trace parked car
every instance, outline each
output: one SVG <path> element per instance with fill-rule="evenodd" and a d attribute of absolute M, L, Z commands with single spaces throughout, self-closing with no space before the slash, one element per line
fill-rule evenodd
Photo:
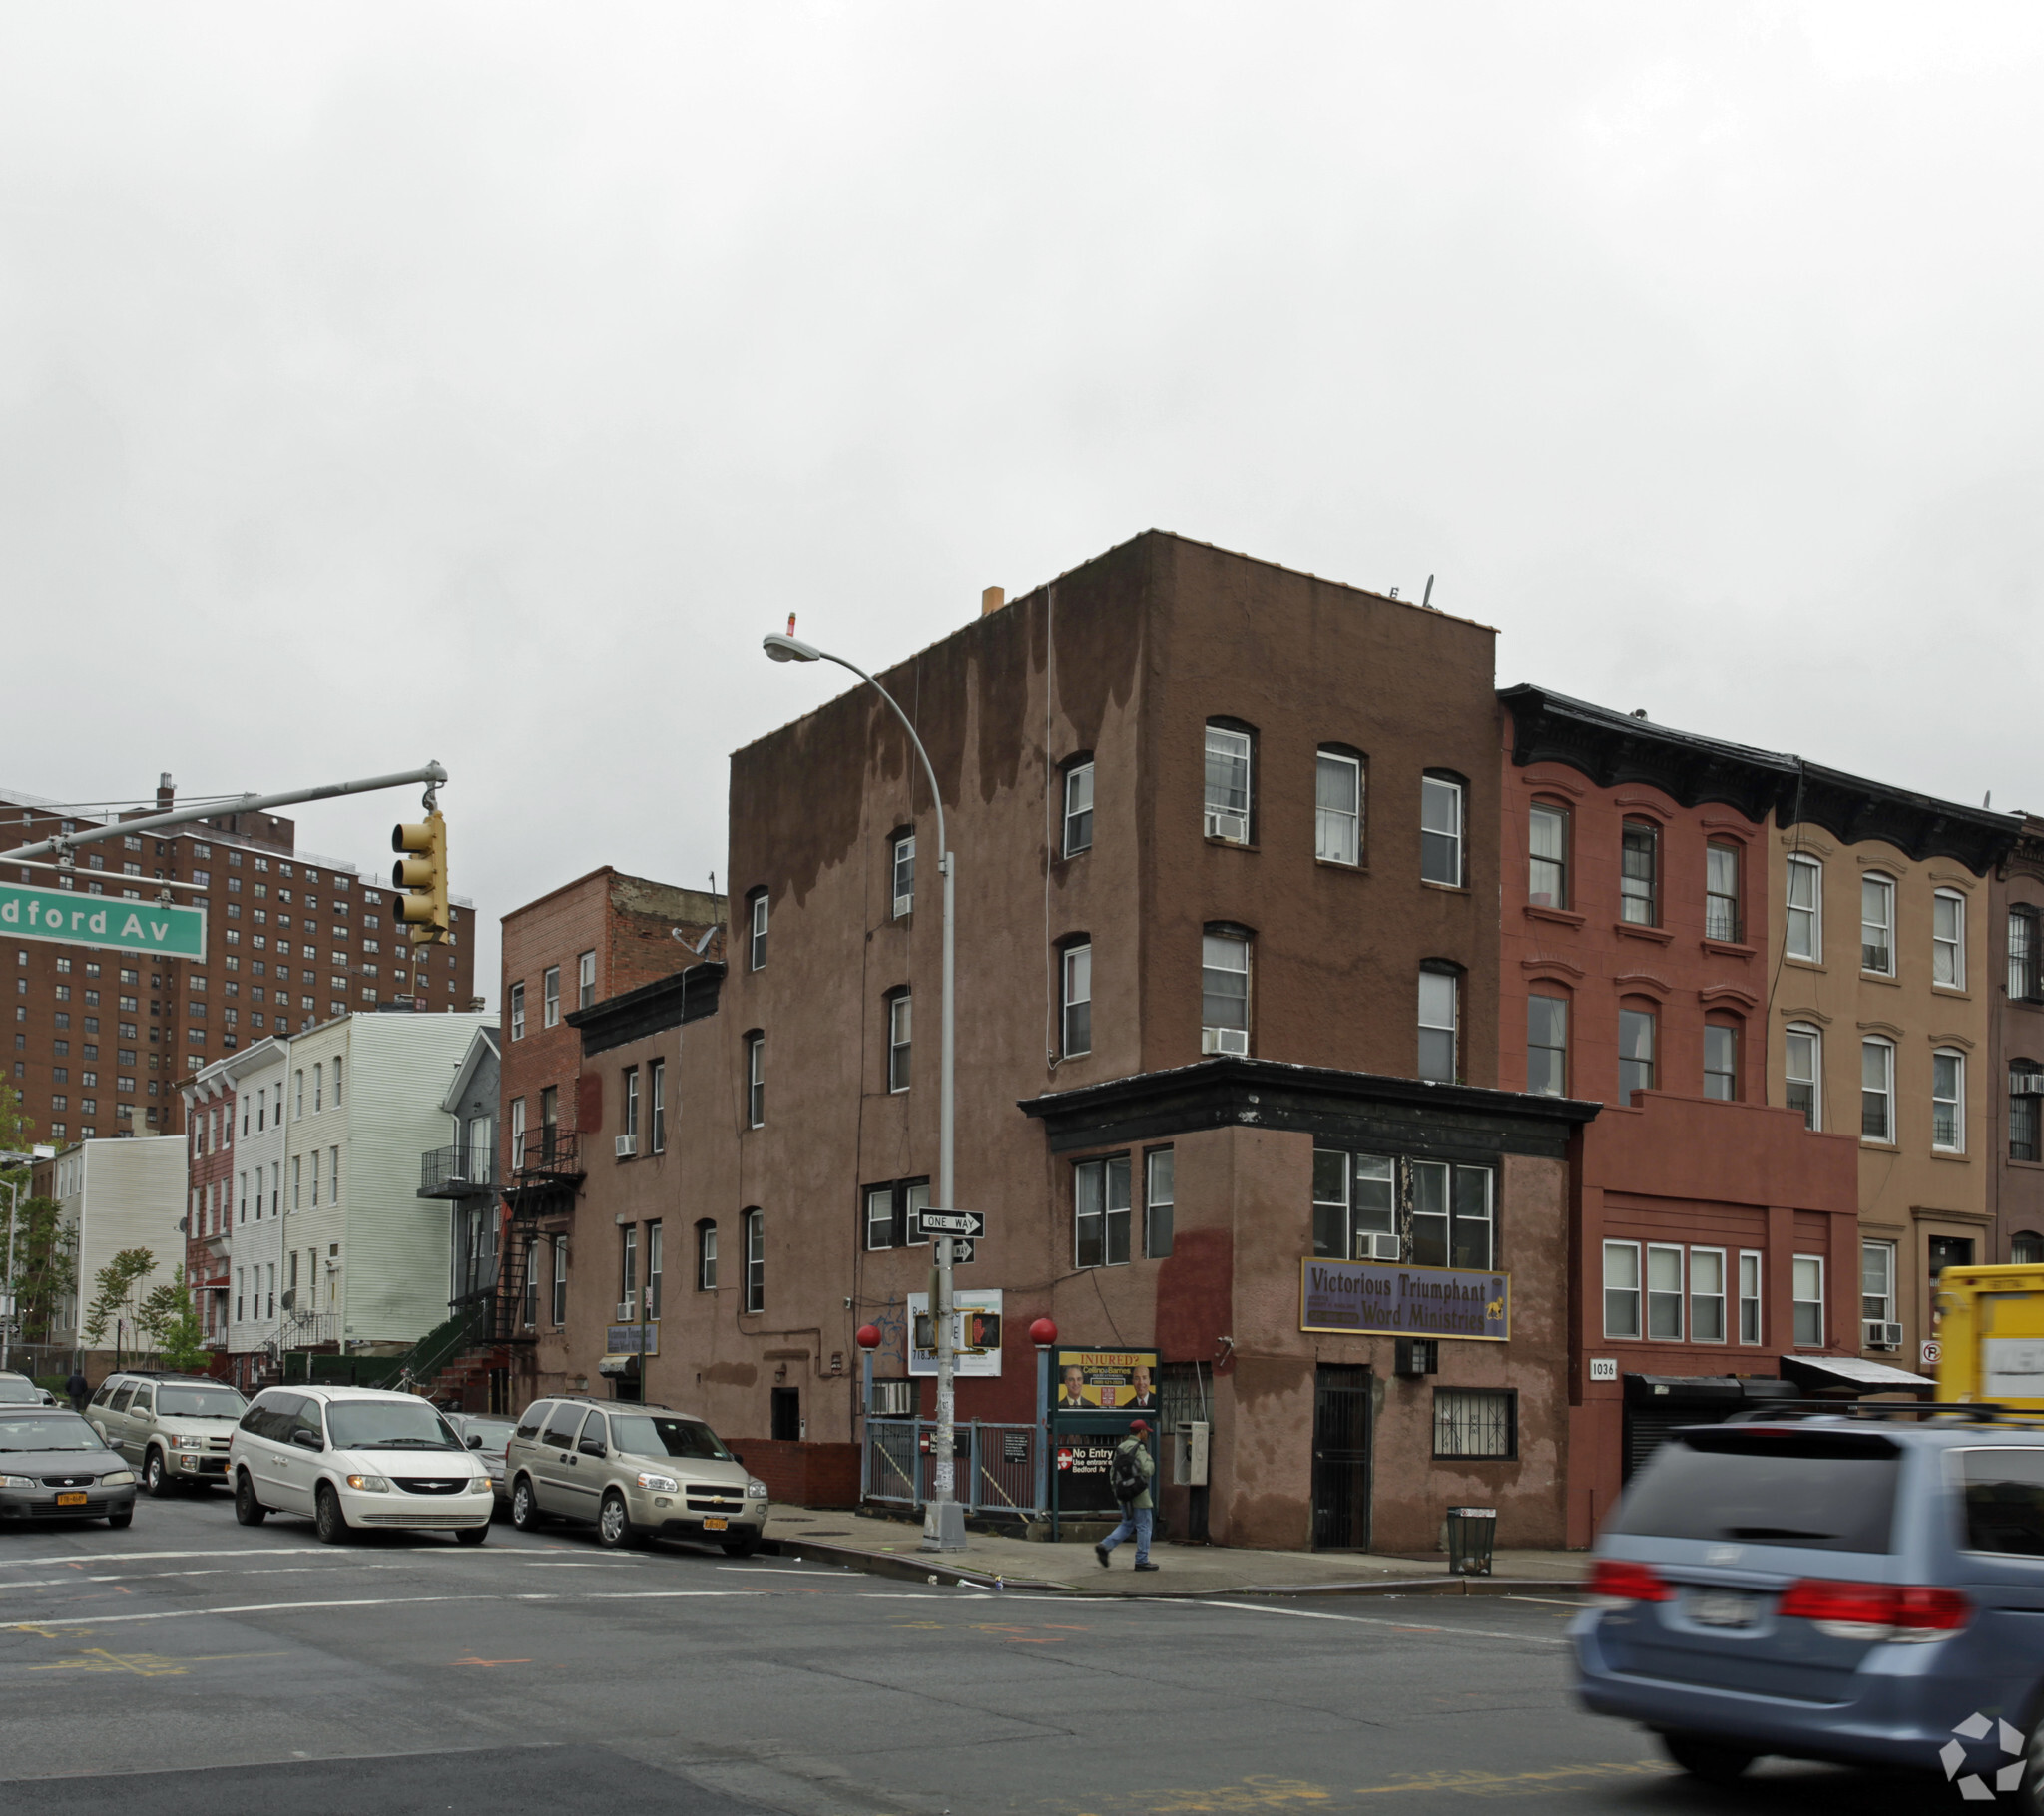
<path fill-rule="evenodd" d="M 84 1418 L 68 1410 L 53 1410 L 14 1403 L 0 1406 L 0 1525 L 104 1518 L 113 1529 L 127 1528 L 133 1521 L 136 1475 Z"/>
<path fill-rule="evenodd" d="M 87 1406 L 86 1417 L 110 1444 L 135 1465 L 150 1495 L 162 1497 L 183 1488 L 201 1490 L 227 1482 L 232 1433 L 249 1404 L 235 1388 L 207 1377 L 168 1374 L 155 1371 L 127 1371 L 108 1376 Z"/>
<path fill-rule="evenodd" d="M 507 1448 L 512 1523 L 527 1532 L 553 1517 L 593 1525 L 600 1544 L 613 1549 L 662 1537 L 718 1543 L 731 1556 L 751 1556 L 762 1544 L 769 1502 L 766 1485 L 751 1477 L 705 1422 L 663 1406 L 605 1402 L 574 1396 L 536 1401 L 521 1418 Z"/>
<path fill-rule="evenodd" d="M 508 1509 L 509 1495 L 505 1466 L 507 1445 L 517 1422 L 507 1417 L 446 1412 L 447 1422 L 489 1473 L 498 1508 Z"/>
<path fill-rule="evenodd" d="M 233 1436 L 229 1459 L 237 1519 L 244 1526 L 259 1525 L 269 1511 L 310 1517 L 323 1543 L 338 1544 L 360 1529 L 451 1531 L 464 1546 L 485 1543 L 495 1502 L 490 1479 L 437 1409 L 414 1395 L 349 1387 L 303 1386 L 266 1389 L 250 1405 Z"/>
<path fill-rule="evenodd" d="M 1601 1605 L 1572 1622 L 1580 1698 L 1590 1709 L 1646 1723 L 1678 1764 L 1705 1779 L 1732 1779 L 1763 1754 L 1940 1771 L 1976 1800 L 2027 1777 L 2024 1808 L 2044 1811 L 2044 1429 L 1941 1408 L 1926 1422 L 1829 1415 L 1678 1430 L 1637 1477 L 1599 1541 L 1588 1587 Z"/>
<path fill-rule="evenodd" d="M 0 1405 L 30 1405 L 51 1406 L 57 1404 L 56 1398 L 50 1391 L 39 1386 L 31 1378 L 14 1371 L 0 1372 Z"/>

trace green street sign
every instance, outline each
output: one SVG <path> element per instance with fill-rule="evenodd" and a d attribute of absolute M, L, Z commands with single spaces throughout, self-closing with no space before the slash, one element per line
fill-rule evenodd
<path fill-rule="evenodd" d="M 167 906 L 81 895 L 72 892 L 0 884 L 0 936 L 106 948 L 152 955 L 204 960 L 207 953 L 207 916 L 204 908 Z"/>

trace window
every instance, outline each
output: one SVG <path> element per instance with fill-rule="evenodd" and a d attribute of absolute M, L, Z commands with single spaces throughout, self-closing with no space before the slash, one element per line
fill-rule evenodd
<path fill-rule="evenodd" d="M 1762 1255 L 1756 1251 L 1741 1251 L 1738 1258 L 1739 1272 L 1739 1341 L 1743 1344 L 1758 1345 L 1763 1342 L 1762 1307 Z"/>
<path fill-rule="evenodd" d="M 1822 957 L 1821 928 L 1822 874 L 1820 865 L 1812 859 L 1791 854 L 1787 860 L 1785 941 L 1787 956 L 1817 963 Z"/>
<path fill-rule="evenodd" d="M 1933 898 L 1933 984 L 1963 990 L 1965 983 L 1964 943 L 1964 899 L 1953 892 L 1939 890 Z"/>
<path fill-rule="evenodd" d="M 755 890 L 750 898 L 749 911 L 749 968 L 753 971 L 763 970 L 766 962 L 768 922 L 768 896 L 765 887 Z"/>
<path fill-rule="evenodd" d="M 1895 886 L 1893 880 L 1883 875 L 1869 874 L 1862 878 L 1861 888 L 1862 904 L 1861 966 L 1863 972 L 1884 976 L 1894 976 L 1894 924 Z"/>
<path fill-rule="evenodd" d="M 1175 1204 L 1175 1150 L 1170 1147 L 1150 1149 L 1145 1158 L 1146 1192 L 1143 1252 L 1146 1258 L 1164 1258 L 1172 1254 Z"/>
<path fill-rule="evenodd" d="M 513 984 L 510 993 L 510 1031 L 513 1042 L 525 1038 L 525 986 L 523 982 Z"/>
<path fill-rule="evenodd" d="M 1894 1048 L 1887 1041 L 1870 1039 L 1862 1042 L 1862 1139 L 1883 1142 L 1893 1142 L 1894 1133 L 1892 1109 Z"/>
<path fill-rule="evenodd" d="M 1821 1129 L 1820 1064 L 1821 1036 L 1817 1030 L 1808 1026 L 1790 1024 L 1785 1032 L 1785 1075 L 1787 1108 L 1803 1113 L 1806 1127 L 1813 1131 Z"/>
<path fill-rule="evenodd" d="M 1464 882 L 1463 832 L 1464 828 L 1464 788 L 1458 780 L 1428 774 L 1422 778 L 1420 875 L 1423 881 L 1458 887 Z"/>
<path fill-rule="evenodd" d="M 665 1060 L 653 1060 L 648 1067 L 648 1094 L 650 1101 L 650 1151 L 657 1154 L 666 1151 Z"/>
<path fill-rule="evenodd" d="M 1567 1088 L 1567 1038 L 1569 1005 L 1567 999 L 1534 994 L 1528 1000 L 1527 1057 L 1527 1091 L 1535 1095 L 1565 1096 Z"/>
<path fill-rule="evenodd" d="M 1720 1249 L 1692 1248 L 1689 1257 L 1690 1341 L 1700 1343 L 1723 1343 L 1726 1339 L 1726 1254 Z"/>
<path fill-rule="evenodd" d="M 2033 1060 L 2018 1057 L 2009 1063 L 2009 1157 L 2014 1160 L 2037 1161 L 2044 1158 L 2044 1152 L 2040 1152 L 2040 1117 L 2039 1092 L 2044 1089 L 2043 1069 Z"/>
<path fill-rule="evenodd" d="M 555 1327 L 565 1327 L 567 1321 L 568 1297 L 568 1243 L 566 1235 L 557 1235 L 551 1242 L 551 1321 Z"/>
<path fill-rule="evenodd" d="M 1439 1458 L 1471 1458 L 1511 1459 L 1516 1457 L 1515 1394 L 1509 1390 L 1435 1388 L 1433 1394 L 1434 1457 Z"/>
<path fill-rule="evenodd" d="M 1739 1026 L 1735 1023 L 1712 1021 L 1705 1027 L 1704 1090 L 1707 1097 L 1727 1101 L 1738 1099 Z"/>
<path fill-rule="evenodd" d="M 883 1250 L 896 1246 L 895 1227 L 896 1194 L 893 1185 L 889 1184 L 865 1188 L 864 1245 L 868 1251 Z"/>
<path fill-rule="evenodd" d="M 2011 1247 L 2011 1262 L 2018 1264 L 2033 1264 L 2044 1263 L 2044 1235 L 2034 1231 L 2020 1231 L 2013 1236 Z"/>
<path fill-rule="evenodd" d="M 1568 814 L 1564 809 L 1548 803 L 1535 802 L 1529 816 L 1529 901 L 1534 905 L 1562 909 L 1569 907 L 1567 864 Z"/>
<path fill-rule="evenodd" d="M 1205 730 L 1205 790 L 1204 835 L 1242 844 L 1250 843 L 1253 807 L 1253 738 L 1248 732 L 1210 722 Z"/>
<path fill-rule="evenodd" d="M 1720 842 L 1710 842 L 1706 851 L 1706 938 L 1737 943 L 1741 935 L 1739 900 L 1740 850 L 1735 846 Z"/>
<path fill-rule="evenodd" d="M 293 1120 L 302 1118 L 304 1114 L 304 1072 L 300 1069 L 293 1073 Z"/>
<path fill-rule="evenodd" d="M 1061 1055 L 1068 1058 L 1091 1053 L 1091 951 L 1090 942 L 1065 947 L 1061 957 Z"/>
<path fill-rule="evenodd" d="M 1639 1338 L 1642 1332 L 1640 1247 L 1638 1243 L 1606 1241 L 1603 1246 L 1604 1335 L 1608 1338 Z"/>
<path fill-rule="evenodd" d="M 2033 908 L 2019 907 L 2011 910 L 2008 922 L 2008 970 L 2007 993 L 2012 1000 L 2037 1001 L 2040 995 L 2039 960 L 2039 916 Z"/>
<path fill-rule="evenodd" d="M 1072 763 L 1065 773 L 1063 815 L 1063 855 L 1070 857 L 1091 849 L 1093 841 L 1094 793 L 1095 772 L 1093 760 Z"/>
<path fill-rule="evenodd" d="M 1964 1059 L 1960 1053 L 1940 1049 L 1932 1055 L 1932 1147 L 1942 1151 L 1958 1152 L 1964 1149 L 1964 1109 L 1963 1105 Z"/>
<path fill-rule="evenodd" d="M 596 955 L 593 950 L 578 955 L 578 1009 L 589 1009 L 596 1002 Z"/>
<path fill-rule="evenodd" d="M 696 1282 L 698 1291 L 716 1291 L 718 1283 L 717 1244 L 718 1231 L 715 1220 L 703 1219 L 696 1224 Z"/>
<path fill-rule="evenodd" d="M 543 974 L 543 1028 L 550 1029 L 558 1025 L 560 1020 L 560 975 L 558 967 L 549 967 Z"/>
<path fill-rule="evenodd" d="M 647 1318 L 656 1321 L 661 1317 L 661 1285 L 663 1269 L 663 1222 L 657 1218 L 646 1224 L 646 1274 Z"/>
<path fill-rule="evenodd" d="M 1316 814 L 1316 856 L 1323 861 L 1353 866 L 1359 864 L 1363 779 L 1359 757 L 1323 747 L 1316 756 L 1315 798 Z"/>
<path fill-rule="evenodd" d="M 1412 1208 L 1411 1261 L 1414 1266 L 1487 1268 L 1493 1265 L 1491 1174 L 1488 1168 L 1452 1166 L 1442 1162 L 1408 1161 Z"/>
<path fill-rule="evenodd" d="M 1203 936 L 1202 998 L 1203 1052 L 1247 1055 L 1250 1047 L 1249 1036 L 1250 940 L 1245 934 L 1208 929 Z"/>
<path fill-rule="evenodd" d="M 623 1133 L 628 1142 L 627 1152 L 636 1152 L 640 1122 L 640 1095 L 641 1081 L 639 1069 L 635 1067 L 625 1069 L 623 1076 Z"/>
<path fill-rule="evenodd" d="M 1622 920 L 1633 924 L 1658 927 L 1659 827 L 1647 822 L 1627 819 L 1622 827 L 1620 894 Z"/>
<path fill-rule="evenodd" d="M 756 1032 L 746 1036 L 748 1092 L 748 1127 L 755 1128 L 764 1127 L 765 1082 L 764 1077 L 764 1034 Z"/>
<path fill-rule="evenodd" d="M 1862 1293 L 1861 1316 L 1866 1321 L 1895 1322 L 1895 1244 L 1888 1241 L 1862 1240 Z"/>
<path fill-rule="evenodd" d="M 315 1064 L 313 1071 L 313 1111 L 317 1113 L 323 1108 L 323 1091 L 324 1069 L 323 1064 Z"/>
<path fill-rule="evenodd" d="M 1081 1268 L 1123 1264 L 1130 1260 L 1130 1158 L 1124 1155 L 1108 1159 L 1082 1162 L 1075 1167 L 1075 1265 Z"/>
<path fill-rule="evenodd" d="M 526 1100 L 521 1097 L 513 1100 L 510 1106 L 509 1137 L 510 1141 L 510 1165 L 515 1172 L 525 1166 Z"/>
<path fill-rule="evenodd" d="M 887 1080 L 889 1093 L 906 1092 L 911 1085 L 911 1027 L 912 1001 L 909 992 L 903 991 L 888 998 L 888 1029 Z"/>
<path fill-rule="evenodd" d="M 866 1187 L 864 1241 L 869 1251 L 926 1243 L 931 1239 L 921 1226 L 920 1214 L 929 1205 L 929 1183 L 926 1177 Z"/>
<path fill-rule="evenodd" d="M 1418 1030 L 1417 1077 L 1429 1080 L 1453 1083 L 1457 1077 L 1458 1041 L 1458 978 L 1450 972 L 1423 969 L 1418 976 Z"/>
<path fill-rule="evenodd" d="M 910 833 L 899 835 L 892 841 L 891 856 L 892 916 L 897 919 L 909 915 L 913 910 L 915 881 L 915 836 Z M 764 910 L 756 908 L 756 920 Z M 765 896 L 756 899 L 764 904 Z M 760 934 L 764 940 L 764 924 Z"/>
<path fill-rule="evenodd" d="M 291 1174 L 293 1183 L 292 1206 L 294 1210 L 300 1208 L 302 1203 L 302 1156 L 292 1156 L 291 1165 Z"/>
<path fill-rule="evenodd" d="M 1649 1244 L 1647 1248 L 1647 1332 L 1649 1339 L 1680 1341 L 1683 1336 L 1684 1250 L 1678 1245 Z"/>
<path fill-rule="evenodd" d="M 1629 1103 L 1633 1091 L 1655 1089 L 1656 1012 L 1646 1009 L 1621 1007 L 1619 1019 L 1620 1048 L 1619 1081 L 1621 1103 Z"/>
<path fill-rule="evenodd" d="M 1797 1346 L 1820 1346 L 1824 1341 L 1823 1262 L 1821 1257 L 1796 1255 L 1791 1262 L 1794 1342 Z"/>
<path fill-rule="evenodd" d="M 744 1310 L 750 1314 L 764 1311 L 765 1252 L 764 1243 L 764 1213 L 759 1207 L 746 1210 L 744 1220 L 745 1250 Z"/>
<path fill-rule="evenodd" d="M 622 1230 L 620 1269 L 619 1315 L 625 1321 L 634 1321 L 638 1318 L 637 1300 L 638 1229 L 636 1224 L 626 1224 Z"/>

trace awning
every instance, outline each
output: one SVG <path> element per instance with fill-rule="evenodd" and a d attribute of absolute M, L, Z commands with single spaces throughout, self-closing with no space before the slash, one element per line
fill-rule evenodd
<path fill-rule="evenodd" d="M 601 1357 L 599 1364 L 599 1374 L 608 1377 L 623 1376 L 636 1373 L 640 1359 L 636 1353 L 611 1353 Z"/>
<path fill-rule="evenodd" d="M 1814 1390 L 1848 1389 L 1858 1394 L 1885 1392 L 1924 1393 L 1935 1389 L 1936 1381 L 1887 1364 L 1855 1357 L 1833 1356 L 1821 1357 L 1785 1356 L 1780 1359 L 1786 1377 L 1803 1387 Z"/>

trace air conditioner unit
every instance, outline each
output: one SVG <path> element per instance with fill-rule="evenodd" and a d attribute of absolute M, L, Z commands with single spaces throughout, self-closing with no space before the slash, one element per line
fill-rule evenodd
<path fill-rule="evenodd" d="M 1872 1349 L 1895 1350 L 1901 1348 L 1904 1340 L 1904 1329 L 1902 1323 L 1867 1319 L 1863 1324 L 1863 1346 Z"/>
<path fill-rule="evenodd" d="M 636 1135 L 624 1135 L 615 1137 L 615 1152 L 617 1158 L 636 1156 L 638 1143 Z"/>
<path fill-rule="evenodd" d="M 1248 1052 L 1248 1036 L 1246 1031 L 1227 1029 L 1203 1028 L 1202 1053 L 1247 1056 Z"/>
<path fill-rule="evenodd" d="M 907 916 L 912 910 L 914 897 L 912 893 L 904 895 L 898 895 L 893 898 L 893 917 L 898 919 Z"/>
<path fill-rule="evenodd" d="M 2017 1074 L 2011 1073 L 2009 1084 L 2010 1094 L 2027 1096 L 2044 1095 L 2044 1074 Z"/>
<path fill-rule="evenodd" d="M 626 1300 L 618 1303 L 614 1309 L 614 1323 L 631 1323 L 637 1321 L 636 1301 Z"/>
<path fill-rule="evenodd" d="M 1205 836 L 1239 843 L 1248 843 L 1249 823 L 1246 815 L 1212 811 L 1205 812 Z"/>
<path fill-rule="evenodd" d="M 1363 1258 L 1373 1261 L 1396 1263 L 1401 1257 L 1401 1241 L 1397 1234 L 1375 1233 L 1362 1238 Z"/>

